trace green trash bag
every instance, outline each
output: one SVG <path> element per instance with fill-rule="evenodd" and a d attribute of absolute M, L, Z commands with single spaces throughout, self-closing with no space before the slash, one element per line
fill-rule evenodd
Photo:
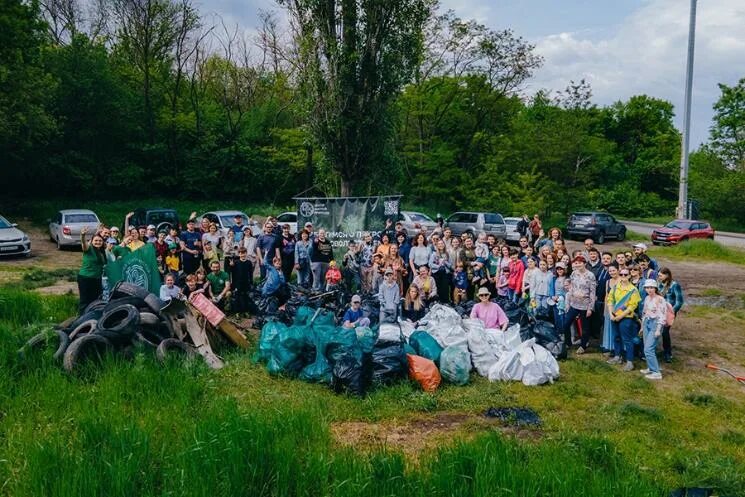
<path fill-rule="evenodd" d="M 407 355 L 417 355 L 417 351 L 410 345 L 407 343 L 405 343 L 404 346 L 404 350 Z"/>
<path fill-rule="evenodd" d="M 318 313 L 313 321 L 313 326 L 320 326 L 335 327 L 336 323 L 334 314 L 330 311 L 325 309 L 321 309 Z"/>
<path fill-rule="evenodd" d="M 308 325 L 316 311 L 317 310 L 307 306 L 300 306 L 297 310 L 294 320 L 294 325 L 303 326 Z"/>
<path fill-rule="evenodd" d="M 296 375 L 308 364 L 313 361 L 313 344 L 311 340 L 311 331 L 308 326 L 292 326 L 281 330 L 273 342 L 271 357 L 268 366 L 269 372 L 273 374 L 285 374 Z"/>
<path fill-rule="evenodd" d="M 272 351 L 275 345 L 274 342 L 282 331 L 287 329 L 287 327 L 284 323 L 277 321 L 270 321 L 265 324 L 262 329 L 259 342 L 259 348 L 254 357 L 255 362 L 268 362 L 272 356 Z"/>
<path fill-rule="evenodd" d="M 443 349 L 438 343 L 430 334 L 423 330 L 417 330 L 409 337 L 409 343 L 416 352 L 415 354 L 429 359 L 438 364 Z"/>
<path fill-rule="evenodd" d="M 464 385 L 469 383 L 471 366 L 470 354 L 467 348 L 463 345 L 452 345 L 445 348 L 440 355 L 440 362 L 439 366 L 441 375 L 444 380 L 459 385 Z"/>
<path fill-rule="evenodd" d="M 358 327 L 354 329 L 358 342 L 364 354 L 365 353 L 371 353 L 378 338 L 377 331 L 372 329 L 368 327 Z"/>
<path fill-rule="evenodd" d="M 325 357 L 332 366 L 344 356 L 350 357 L 359 362 L 362 362 L 363 350 L 362 346 L 354 329 L 340 327 L 336 327 L 327 337 L 325 352 Z"/>

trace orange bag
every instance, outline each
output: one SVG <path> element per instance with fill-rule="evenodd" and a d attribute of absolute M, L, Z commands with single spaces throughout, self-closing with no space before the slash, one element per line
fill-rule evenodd
<path fill-rule="evenodd" d="M 407 358 L 409 367 L 409 377 L 413 380 L 417 381 L 425 392 L 432 392 L 436 391 L 442 380 L 439 370 L 433 361 L 417 355 L 407 354 Z"/>

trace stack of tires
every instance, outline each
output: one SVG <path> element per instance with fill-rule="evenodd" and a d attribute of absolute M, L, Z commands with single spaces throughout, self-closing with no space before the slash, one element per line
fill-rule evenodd
<path fill-rule="evenodd" d="M 31 338 L 19 352 L 22 356 L 32 350 L 47 347 L 55 348 L 54 359 L 62 361 L 65 370 L 72 372 L 79 368 L 82 363 L 91 360 L 99 360 L 108 353 L 118 353 L 128 356 L 132 355 L 135 347 L 150 349 L 155 352 L 159 361 L 164 362 L 171 351 L 178 351 L 190 357 L 195 355 L 194 347 L 176 338 L 171 322 L 161 312 L 163 303 L 157 296 L 134 284 L 123 282 L 114 287 L 109 301 L 97 300 L 88 305 L 80 316 L 50 333 L 42 333 Z"/>

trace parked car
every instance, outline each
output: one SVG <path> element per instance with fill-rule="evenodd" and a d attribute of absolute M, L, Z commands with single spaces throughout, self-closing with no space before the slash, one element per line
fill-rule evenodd
<path fill-rule="evenodd" d="M 278 224 L 281 226 L 287 223 L 290 227 L 290 233 L 294 234 L 298 232 L 297 217 L 297 212 L 284 212 L 278 215 L 277 218 Z"/>
<path fill-rule="evenodd" d="M 138 208 L 133 211 L 134 213 L 129 222 L 129 227 L 137 227 L 141 226 L 156 225 L 156 231 L 167 230 L 173 227 L 180 231 L 182 227 L 179 221 L 178 214 L 174 209 L 152 208 Z"/>
<path fill-rule="evenodd" d="M 517 229 L 517 224 L 523 219 L 519 217 L 505 217 L 504 220 L 506 227 L 506 236 L 505 238 L 508 243 L 518 244 L 521 236 Z"/>
<path fill-rule="evenodd" d="M 445 226 L 450 227 L 454 235 L 458 236 L 465 232 L 469 232 L 475 236 L 482 232 L 495 235 L 498 238 L 504 239 L 506 235 L 506 227 L 505 222 L 501 214 L 485 212 L 457 212 L 450 215 L 445 221 Z"/>
<path fill-rule="evenodd" d="M 90 233 L 94 233 L 100 223 L 98 216 L 92 210 L 82 209 L 59 210 L 49 222 L 49 235 L 51 240 L 56 243 L 58 250 L 68 246 L 75 246 L 80 245 L 80 233 L 86 227 Z"/>
<path fill-rule="evenodd" d="M 423 228 L 429 233 L 437 227 L 437 223 L 427 215 L 422 213 L 410 211 L 401 211 L 397 220 L 402 223 L 403 228 L 411 235 L 416 231 Z"/>
<path fill-rule="evenodd" d="M 22 255 L 31 256 L 31 243 L 29 237 L 22 230 L 18 229 L 17 224 L 10 222 L 0 215 L 0 255 Z"/>
<path fill-rule="evenodd" d="M 715 235 L 715 231 L 708 222 L 696 220 L 674 220 L 659 228 L 654 229 L 651 235 L 652 242 L 656 245 L 671 245 L 691 239 L 714 239 Z"/>
<path fill-rule="evenodd" d="M 248 215 L 241 211 L 233 210 L 225 210 L 221 211 L 211 211 L 203 214 L 197 218 L 197 224 L 201 223 L 202 218 L 206 218 L 217 225 L 219 231 L 224 234 L 235 225 L 235 216 L 238 215 L 243 219 L 243 226 L 251 226 L 252 234 L 256 236 L 261 233 L 261 230 L 254 221 L 250 219 Z"/>
<path fill-rule="evenodd" d="M 566 232 L 567 237 L 571 239 L 592 238 L 597 244 L 604 244 L 607 238 L 614 238 L 620 241 L 625 239 L 627 229 L 625 225 L 619 222 L 610 214 L 603 212 L 588 211 L 586 212 L 575 212 L 571 214 L 567 223 Z"/>

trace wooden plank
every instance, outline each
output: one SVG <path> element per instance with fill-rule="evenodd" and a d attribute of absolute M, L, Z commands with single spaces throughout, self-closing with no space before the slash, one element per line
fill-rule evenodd
<path fill-rule="evenodd" d="M 224 319 L 218 324 L 217 328 L 233 343 L 239 347 L 243 349 L 247 349 L 249 347 L 249 343 L 246 338 L 243 334 L 232 322 L 227 319 Z"/>

